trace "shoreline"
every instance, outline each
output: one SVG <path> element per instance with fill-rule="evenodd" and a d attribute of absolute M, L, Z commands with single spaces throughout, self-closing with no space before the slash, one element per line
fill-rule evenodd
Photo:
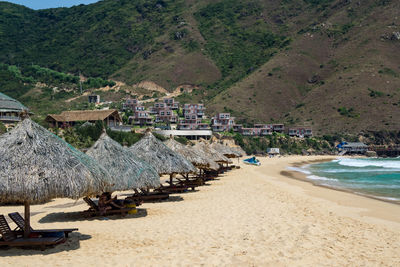
<path fill-rule="evenodd" d="M 314 158 L 305 160 L 300 157 L 293 156 L 295 157 L 288 157 L 287 164 L 281 167 L 278 173 L 277 173 L 280 178 L 275 180 L 281 181 L 291 186 L 295 186 L 301 188 L 304 193 L 311 197 L 330 202 L 340 206 L 336 211 L 342 212 L 341 208 L 355 208 L 358 210 L 346 214 L 354 218 L 362 219 L 371 218 L 366 220 L 380 223 L 387 225 L 393 226 L 392 223 L 395 223 L 396 227 L 400 227 L 400 205 L 394 202 L 355 193 L 350 190 L 343 190 L 317 184 L 306 178 L 306 174 L 296 171 L 287 170 L 287 167 L 300 167 L 309 164 L 331 161 L 337 158 L 336 156 L 310 156 Z"/>
<path fill-rule="evenodd" d="M 307 174 L 303 173 L 301 171 L 291 170 L 286 169 L 281 171 L 280 174 L 289 178 L 305 182 L 311 183 L 312 185 L 337 191 L 350 193 L 355 195 L 364 197 L 376 200 L 390 203 L 400 205 L 400 200 L 393 200 L 386 198 L 363 193 L 359 192 L 343 187 L 339 188 L 326 185 L 320 184 L 316 182 L 311 179 L 307 178 Z M 315 164 L 319 163 L 328 162 L 333 159 L 322 159 L 320 160 L 315 160 L 299 162 L 292 163 L 289 167 L 296 167 L 301 168 L 307 165 Z"/>

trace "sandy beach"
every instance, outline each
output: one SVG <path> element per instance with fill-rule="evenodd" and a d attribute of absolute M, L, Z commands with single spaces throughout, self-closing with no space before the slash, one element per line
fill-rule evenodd
<path fill-rule="evenodd" d="M 78 227 L 79 231 L 72 234 L 66 243 L 45 251 L 24 249 L 0 249 L 0 266 L 7 266 L 186 266 L 190 265 L 223 266 L 368 266 L 400 266 L 400 205 L 393 204 L 348 193 L 315 186 L 310 183 L 286 177 L 294 174 L 286 171 L 286 167 L 295 164 L 301 164 L 312 161 L 334 159 L 326 156 L 294 156 L 269 159 L 261 158 L 262 166 L 258 167 L 240 164 L 242 169 L 233 170 L 193 192 L 172 196 L 169 202 L 145 203 L 140 207 L 138 214 L 125 217 L 113 216 L 107 218 L 84 219 L 77 213 L 88 208 L 82 200 L 58 199 L 42 205 L 31 205 L 33 229 Z M 23 213 L 23 206 L 0 206 L 0 215 L 15 211 Z M 130 192 L 118 192 L 122 197 Z"/>

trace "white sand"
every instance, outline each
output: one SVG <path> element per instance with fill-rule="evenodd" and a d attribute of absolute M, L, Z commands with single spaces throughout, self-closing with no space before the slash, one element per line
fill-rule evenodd
<path fill-rule="evenodd" d="M 232 171 L 206 186 L 200 187 L 198 192 L 175 195 L 175 201 L 180 195 L 184 201 L 143 204 L 138 215 L 130 215 L 124 218 L 112 217 L 107 220 L 92 219 L 86 220 L 80 219 L 73 212 L 85 210 L 87 206 L 81 200 L 77 202 L 67 199 L 58 199 L 44 205 L 31 206 L 33 228 L 79 227 L 79 233 L 73 233 L 66 243 L 45 251 L 21 249 L 0 249 L 0 266 L 111 266 L 163 266 L 196 265 L 219 266 L 223 265 L 238 266 L 287 266 L 298 265 L 305 266 L 328 265 L 343 266 L 347 265 L 400 266 L 400 206 L 329 189 L 314 186 L 308 183 L 287 178 L 279 174 L 285 167 L 294 162 L 325 158 L 323 157 L 289 157 L 273 159 L 262 159 L 262 167 L 243 165 L 241 169 Z M 0 215 L 15 211 L 23 212 L 23 206 L 1 206 Z"/>

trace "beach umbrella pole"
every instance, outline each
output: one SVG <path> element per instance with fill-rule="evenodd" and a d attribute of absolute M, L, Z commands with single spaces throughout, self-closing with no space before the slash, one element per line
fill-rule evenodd
<path fill-rule="evenodd" d="M 30 204 L 27 200 L 25 203 L 24 201 L 24 213 L 25 225 L 24 234 L 24 238 L 29 238 L 31 226 L 30 228 Z"/>

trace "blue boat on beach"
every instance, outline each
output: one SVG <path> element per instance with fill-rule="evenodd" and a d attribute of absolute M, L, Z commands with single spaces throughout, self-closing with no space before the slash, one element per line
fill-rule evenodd
<path fill-rule="evenodd" d="M 257 157 L 250 157 L 252 158 L 245 159 L 242 161 L 246 164 L 258 166 L 262 165 L 261 164 L 258 159 L 255 158 Z"/>

